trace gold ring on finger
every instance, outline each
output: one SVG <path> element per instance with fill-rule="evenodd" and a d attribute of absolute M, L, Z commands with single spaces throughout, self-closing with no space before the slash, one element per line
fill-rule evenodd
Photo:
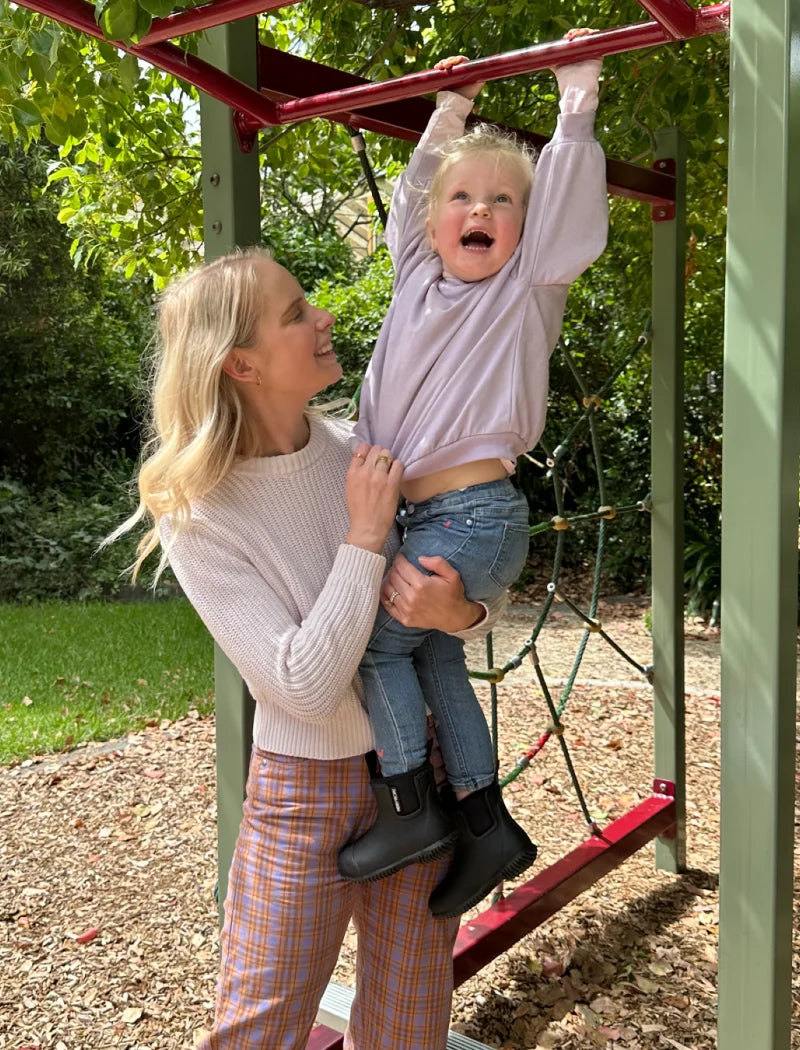
<path fill-rule="evenodd" d="M 389 605 L 394 605 L 396 599 L 399 595 L 399 592 L 397 590 L 393 590 L 391 594 L 387 600 Z"/>
<path fill-rule="evenodd" d="M 381 463 L 385 463 L 389 467 L 392 461 L 388 455 L 378 455 L 376 462 Z"/>

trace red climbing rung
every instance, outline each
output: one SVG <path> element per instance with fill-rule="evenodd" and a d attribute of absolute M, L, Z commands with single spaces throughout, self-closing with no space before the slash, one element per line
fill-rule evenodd
<path fill-rule="evenodd" d="M 306 1050 L 342 1050 L 343 1046 L 343 1035 L 335 1030 L 331 1029 L 324 1025 L 318 1025 L 312 1031 L 306 1045 Z"/>
<path fill-rule="evenodd" d="M 637 0 L 641 7 L 660 23 L 673 39 L 686 39 L 695 35 L 696 15 L 696 10 L 684 0 Z"/>
<path fill-rule="evenodd" d="M 552 67 L 556 64 L 600 57 L 666 43 L 673 37 L 657 20 L 608 30 L 572 41 L 559 40 L 499 55 L 474 60 L 449 70 L 431 70 L 408 74 L 399 78 L 309 96 L 278 104 L 276 117 L 279 123 L 288 123 L 316 116 L 328 116 L 365 108 L 383 102 L 389 102 L 447 88 L 454 88 L 478 81 L 493 80 Z M 693 37 L 718 32 L 724 23 L 730 8 L 729 2 L 696 9 Z"/>
<path fill-rule="evenodd" d="M 456 985 L 462 983 L 581 893 L 655 837 L 668 832 L 675 822 L 675 799 L 668 792 L 675 787 L 659 780 L 659 789 L 664 794 L 655 794 L 604 829 L 601 835 L 594 835 L 498 903 L 461 927 L 454 952 L 454 975 Z"/>
<path fill-rule="evenodd" d="M 263 13 L 300 2 L 300 0 L 212 0 L 212 2 L 196 7 L 179 11 L 161 18 L 154 19 L 148 32 L 139 43 L 146 46 L 183 35 L 217 26 L 246 17 Z"/>

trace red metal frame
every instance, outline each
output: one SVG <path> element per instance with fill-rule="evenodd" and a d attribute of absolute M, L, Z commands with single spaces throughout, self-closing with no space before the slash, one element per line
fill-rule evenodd
<path fill-rule="evenodd" d="M 660 23 L 673 39 L 685 39 L 695 35 L 694 31 L 696 24 L 696 10 L 684 0 L 637 0 L 641 7 Z"/>
<path fill-rule="evenodd" d="M 139 45 L 115 42 L 115 46 L 165 70 L 230 106 L 243 149 L 251 148 L 257 130 L 318 115 L 353 126 L 416 141 L 425 126 L 433 104 L 417 95 L 444 87 L 455 87 L 480 79 L 496 79 L 548 67 L 561 62 L 627 51 L 669 42 L 679 19 L 684 0 L 644 0 L 661 19 L 606 31 L 570 42 L 559 41 L 473 61 L 450 71 L 426 71 L 376 83 L 266 47 L 260 47 L 258 91 L 162 39 L 165 35 L 204 28 L 232 18 L 285 6 L 298 0 L 218 0 L 159 20 Z M 674 178 L 666 173 L 609 158 L 607 168 L 609 192 L 659 205 L 674 200 Z M 92 5 L 81 0 L 18 0 L 22 4 L 99 39 L 105 39 L 94 18 Z M 692 9 L 694 23 L 692 35 L 703 35 L 727 29 L 731 3 L 725 2 Z M 537 146 L 547 140 L 530 132 L 519 133 Z"/>
<path fill-rule="evenodd" d="M 408 74 L 400 78 L 298 98 L 278 105 L 276 117 L 280 124 L 318 116 L 348 113 L 383 102 L 389 102 L 443 89 L 462 86 L 479 81 L 498 79 L 548 68 L 556 65 L 649 47 L 668 42 L 673 38 L 657 20 L 604 31 L 570 41 L 561 40 L 472 61 L 448 70 L 431 70 Z M 694 36 L 716 33 L 729 14 L 730 2 L 697 9 Z"/>
<path fill-rule="evenodd" d="M 305 91 L 331 91 L 369 84 L 364 78 L 267 47 L 261 46 L 259 56 L 259 81 L 262 93 L 277 103 L 300 96 Z M 435 106 L 430 100 L 422 98 L 408 98 L 393 102 L 379 103 L 361 112 L 335 114 L 329 118 L 358 128 L 417 142 Z M 607 177 L 609 193 L 655 204 L 674 201 L 675 191 L 674 177 L 628 162 L 607 158 Z M 546 143 L 548 137 L 514 128 L 517 135 L 539 149 Z M 280 90 L 265 85 L 280 85 Z"/>
<path fill-rule="evenodd" d="M 656 783 L 665 790 L 652 796 L 604 829 L 600 835 L 594 835 L 501 901 L 461 927 L 454 950 L 454 976 L 456 985 L 462 983 L 581 893 L 655 837 L 662 835 L 675 823 L 675 800 L 667 791 L 671 785 L 662 780 Z"/>

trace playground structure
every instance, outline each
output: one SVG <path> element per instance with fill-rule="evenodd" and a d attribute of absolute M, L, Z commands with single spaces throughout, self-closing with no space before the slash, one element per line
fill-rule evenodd
<path fill-rule="evenodd" d="M 422 130 L 433 105 L 419 93 L 546 68 L 558 62 L 568 47 L 570 60 L 623 52 L 731 29 L 732 82 L 723 476 L 722 812 L 719 1043 L 721 1050 L 788 1050 L 791 1007 L 791 944 L 797 594 L 797 465 L 800 428 L 800 297 L 789 292 L 800 283 L 800 128 L 800 6 L 793 0 L 737 0 L 695 8 L 683 0 L 637 0 L 651 18 L 570 43 L 554 42 L 471 62 L 453 72 L 424 72 L 372 84 L 343 72 L 258 45 L 255 15 L 283 5 L 286 0 L 216 0 L 156 21 L 140 44 L 118 46 L 200 88 L 206 258 L 260 241 L 257 129 L 319 116 L 354 127 L 414 140 Z M 678 130 L 659 133 L 654 169 L 608 160 L 609 191 L 653 205 L 652 435 L 653 661 L 655 772 L 653 795 L 462 929 L 456 948 L 456 981 L 465 979 L 635 850 L 657 836 L 656 865 L 678 873 L 685 866 L 685 773 L 683 660 L 682 351 L 685 225 L 685 146 Z M 248 759 L 251 702 L 235 669 L 217 654 L 218 809 L 221 897 L 238 824 Z M 82 0 L 25 0 L 25 5 L 100 39 L 91 4 Z M 209 29 L 198 58 L 165 41 L 199 29 Z M 341 1048 L 341 1036 L 320 1025 L 308 1044 L 316 1050 Z"/>

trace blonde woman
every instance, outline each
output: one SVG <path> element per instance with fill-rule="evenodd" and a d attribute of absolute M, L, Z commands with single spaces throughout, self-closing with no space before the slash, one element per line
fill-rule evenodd
<path fill-rule="evenodd" d="M 152 438 L 139 474 L 140 509 L 117 533 L 148 520 L 135 569 L 156 549 L 171 567 L 208 629 L 239 670 L 256 701 L 253 748 L 243 819 L 230 872 L 215 1023 L 201 1050 L 302 1050 L 351 917 L 358 930 L 357 992 L 344 1045 L 351 1050 L 441 1050 L 446 1044 L 452 986 L 452 948 L 458 922 L 432 920 L 427 898 L 443 872 L 441 864 L 415 865 L 377 884 L 347 882 L 337 872 L 337 853 L 374 823 L 375 805 L 364 756 L 373 746 L 372 730 L 362 703 L 357 671 L 382 598 L 402 624 L 458 632 L 486 619 L 486 607 L 466 600 L 458 575 L 441 559 L 426 559 L 427 576 L 402 560 L 385 573 L 398 542 L 393 528 L 403 467 L 382 447 L 363 444 L 350 451 L 351 425 L 307 406 L 309 401 L 342 375 L 329 338 L 334 316 L 309 304 L 293 276 L 259 249 L 224 257 L 173 283 L 160 302 L 160 332 L 152 390 Z M 415 791 L 434 791 L 430 764 Z"/>

